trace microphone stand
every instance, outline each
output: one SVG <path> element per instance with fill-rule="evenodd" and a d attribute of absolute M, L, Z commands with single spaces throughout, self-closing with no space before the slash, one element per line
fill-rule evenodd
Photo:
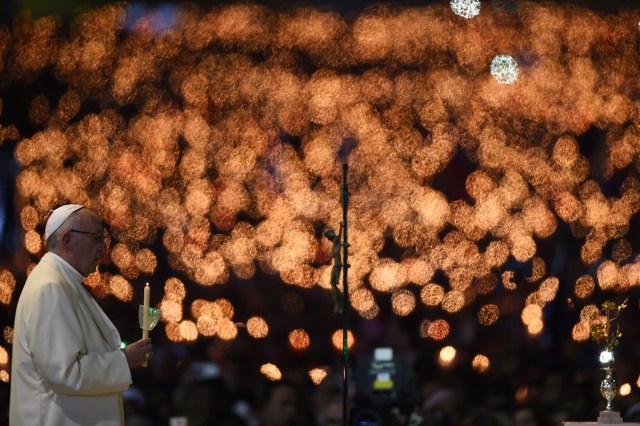
<path fill-rule="evenodd" d="M 348 426 L 348 397 L 349 385 L 348 387 L 349 375 L 348 333 L 349 311 L 350 307 L 348 287 L 348 269 L 350 266 L 348 262 L 348 250 L 349 246 L 348 239 L 348 213 L 349 195 L 347 180 L 348 165 L 345 161 L 343 165 L 342 199 L 343 221 L 342 263 L 343 281 L 342 316 L 343 332 L 343 425 Z"/>

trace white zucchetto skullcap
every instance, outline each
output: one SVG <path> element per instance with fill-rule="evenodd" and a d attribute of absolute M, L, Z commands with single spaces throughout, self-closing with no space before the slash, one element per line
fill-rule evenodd
<path fill-rule="evenodd" d="M 74 204 L 67 204 L 59 207 L 53 210 L 47 221 L 45 229 L 45 240 L 47 240 L 51 235 L 54 232 L 68 219 L 71 214 L 80 209 L 84 208 L 84 205 Z"/>

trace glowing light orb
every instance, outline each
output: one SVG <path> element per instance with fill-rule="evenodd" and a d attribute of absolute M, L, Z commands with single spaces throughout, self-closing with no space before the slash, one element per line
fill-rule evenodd
<path fill-rule="evenodd" d="M 282 378 L 282 374 L 279 368 L 275 365 L 271 363 L 268 363 L 261 366 L 260 369 L 261 374 L 262 374 L 269 380 L 273 381 L 277 381 L 281 379 Z"/>
<path fill-rule="evenodd" d="M 289 345 L 294 349 L 300 351 L 308 348 L 310 344 L 310 339 L 309 335 L 305 330 L 301 329 L 297 329 L 290 332 L 289 337 Z"/>
<path fill-rule="evenodd" d="M 250 335 L 255 338 L 258 339 L 266 337 L 268 335 L 269 329 L 267 322 L 261 317 L 251 317 L 247 322 L 247 330 Z"/>
<path fill-rule="evenodd" d="M 608 350 L 604 350 L 600 353 L 599 360 L 601 364 L 608 364 L 612 362 L 614 358 L 613 353 L 613 352 Z"/>
<path fill-rule="evenodd" d="M 402 289 L 394 292 L 391 299 L 392 303 L 392 309 L 395 314 L 399 316 L 406 316 L 410 314 L 415 309 L 416 303 L 415 296 L 411 291 L 406 289 Z"/>
<path fill-rule="evenodd" d="M 9 354 L 7 350 L 4 347 L 0 346 L 0 365 L 7 365 L 9 362 Z"/>
<path fill-rule="evenodd" d="M 109 288 L 111 293 L 117 298 L 122 301 L 127 302 L 131 301 L 133 296 L 133 289 L 131 285 L 125 278 L 120 275 L 114 275 L 109 281 Z"/>
<path fill-rule="evenodd" d="M 438 363 L 442 366 L 447 366 L 452 364 L 457 354 L 457 350 L 452 346 L 445 346 L 440 350 L 438 359 Z"/>
<path fill-rule="evenodd" d="M 0 381 L 7 383 L 9 382 L 10 378 L 10 377 L 9 373 L 5 370 L 0 370 Z"/>
<path fill-rule="evenodd" d="M 451 8 L 455 14 L 462 17 L 466 19 L 470 19 L 476 16 L 480 13 L 480 6 L 481 4 L 479 0 L 451 0 L 450 3 Z"/>
<path fill-rule="evenodd" d="M 216 319 L 210 317 L 205 315 L 203 315 L 197 319 L 196 324 L 197 329 L 200 334 L 204 336 L 214 336 L 217 331 L 217 323 Z"/>
<path fill-rule="evenodd" d="M 434 340 L 444 340 L 449 334 L 450 330 L 450 326 L 448 322 L 442 319 L 438 319 L 430 323 L 428 327 L 427 333 L 428 337 L 432 338 Z"/>
<path fill-rule="evenodd" d="M 527 331 L 530 335 L 535 336 L 539 335 L 542 331 L 544 326 L 544 324 L 542 320 L 534 320 L 534 321 L 527 325 Z"/>
<path fill-rule="evenodd" d="M 630 394 L 631 392 L 631 386 L 629 383 L 625 383 L 620 386 L 619 393 L 620 396 L 626 396 Z"/>
<path fill-rule="evenodd" d="M 25 233 L 24 238 L 24 245 L 26 249 L 29 253 L 35 254 L 39 252 L 42 246 L 42 242 L 40 236 L 35 230 L 30 230 Z"/>
<path fill-rule="evenodd" d="M 319 385 L 326 377 L 328 373 L 326 368 L 312 368 L 308 373 L 309 376 L 311 380 L 315 385 Z"/>
<path fill-rule="evenodd" d="M 518 79 L 518 65 L 513 57 L 506 55 L 498 55 L 492 60 L 490 68 L 492 76 L 501 84 L 512 84 Z"/>
<path fill-rule="evenodd" d="M 472 363 L 472 368 L 476 371 L 480 373 L 483 373 L 489 370 L 490 362 L 489 360 L 485 355 L 479 354 L 473 358 Z"/>
<path fill-rule="evenodd" d="M 217 321 L 217 335 L 223 340 L 229 341 L 234 339 L 237 335 L 238 331 L 237 327 L 235 323 L 229 319 L 225 318 L 219 318 Z"/>
<path fill-rule="evenodd" d="M 590 323 L 582 321 L 574 325 L 572 332 L 572 339 L 577 342 L 586 341 L 590 338 Z"/>
<path fill-rule="evenodd" d="M 181 338 L 186 341 L 195 341 L 198 336 L 198 332 L 196 324 L 192 321 L 188 320 L 183 320 L 179 325 L 179 333 Z"/>
<path fill-rule="evenodd" d="M 343 330 L 338 328 L 332 335 L 331 339 L 333 347 L 338 350 L 342 350 L 343 342 Z M 354 337 L 351 331 L 347 329 L 347 346 L 350 350 L 353 345 L 354 341 Z"/>
<path fill-rule="evenodd" d="M 478 321 L 480 324 L 488 326 L 493 324 L 499 319 L 500 313 L 498 306 L 494 304 L 487 304 L 483 305 L 477 315 Z"/>
<path fill-rule="evenodd" d="M 423 303 L 427 306 L 436 306 L 441 303 L 445 295 L 445 291 L 443 287 L 437 284 L 431 283 L 424 286 L 421 291 L 421 299 Z"/>
<path fill-rule="evenodd" d="M 6 305 L 10 304 L 16 285 L 16 281 L 13 275 L 10 271 L 6 270 L 2 270 L 0 273 L 0 303 Z"/>
<path fill-rule="evenodd" d="M 6 326 L 3 331 L 3 335 L 6 342 L 10 344 L 13 344 L 13 328 L 8 326 Z"/>

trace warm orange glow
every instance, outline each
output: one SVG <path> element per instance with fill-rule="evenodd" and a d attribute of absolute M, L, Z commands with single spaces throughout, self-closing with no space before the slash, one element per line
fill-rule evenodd
<path fill-rule="evenodd" d="M 282 374 L 278 367 L 276 365 L 269 363 L 265 364 L 260 367 L 260 372 L 269 380 L 274 381 L 278 381 L 282 378 Z"/>
<path fill-rule="evenodd" d="M 453 313 L 457 312 L 464 306 L 465 300 L 464 294 L 462 292 L 454 290 L 446 293 L 442 301 L 442 307 L 446 312 Z"/>
<path fill-rule="evenodd" d="M 0 303 L 7 305 L 11 302 L 12 298 L 16 285 L 16 281 L 13 275 L 10 271 L 6 270 L 0 270 Z"/>
<path fill-rule="evenodd" d="M 439 353 L 438 362 L 441 366 L 445 367 L 451 365 L 455 358 L 457 353 L 456 349 L 452 346 L 446 346 L 441 349 Z"/>
<path fill-rule="evenodd" d="M 5 326 L 3 331 L 3 335 L 4 339 L 7 343 L 12 344 L 13 342 L 13 328 L 8 326 Z"/>
<path fill-rule="evenodd" d="M 217 335 L 222 339 L 227 341 L 232 340 L 237 336 L 238 330 L 236 324 L 230 320 L 226 318 L 218 318 L 217 321 Z"/>
<path fill-rule="evenodd" d="M 540 306 L 536 304 L 529 304 L 522 310 L 521 318 L 524 324 L 528 325 L 536 321 L 540 321 L 542 317 L 542 310 Z"/>
<path fill-rule="evenodd" d="M 308 348 L 310 344 L 310 338 L 308 333 L 304 330 L 300 329 L 297 329 L 290 332 L 288 338 L 290 346 L 294 349 L 300 351 Z"/>
<path fill-rule="evenodd" d="M 42 248 L 42 241 L 40 236 L 37 232 L 33 230 L 25 231 L 24 240 L 24 244 L 25 248 L 29 253 L 34 254 L 38 253 Z"/>
<path fill-rule="evenodd" d="M 529 334 L 534 336 L 539 335 L 542 331 L 544 327 L 544 322 L 540 319 L 535 319 L 527 325 L 527 330 Z"/>
<path fill-rule="evenodd" d="M 22 226 L 24 230 L 34 230 L 37 225 L 38 225 L 39 219 L 38 211 L 34 207 L 27 205 L 21 210 L 20 215 L 20 221 Z"/>
<path fill-rule="evenodd" d="M 0 346 L 0 366 L 4 366 L 8 364 L 9 362 L 9 354 L 7 350 L 4 347 Z"/>
<path fill-rule="evenodd" d="M 572 332 L 572 339 L 579 342 L 581 341 L 585 341 L 589 340 L 590 336 L 590 322 L 585 321 L 581 321 L 574 325 Z"/>
<path fill-rule="evenodd" d="M 342 350 L 343 346 L 343 330 L 339 329 L 334 332 L 331 339 L 333 347 L 338 350 Z M 353 345 L 354 341 L 353 333 L 349 330 L 347 330 L 347 346 L 350 350 Z"/>
<path fill-rule="evenodd" d="M 628 395 L 631 393 L 632 389 L 631 385 L 628 383 L 624 383 L 620 385 L 619 390 L 619 395 L 623 397 Z"/>
<path fill-rule="evenodd" d="M 304 297 L 318 286 L 330 299 L 331 243 L 319 234 L 322 227 L 340 225 L 339 164 L 346 137 L 356 142 L 348 158 L 353 180 L 349 279 L 351 304 L 360 318 L 457 315 L 464 311 L 477 312 L 478 324 L 490 326 L 523 306 L 490 300 L 504 288 L 513 298 L 525 298 L 521 317 L 530 335 L 538 336 L 544 328 L 542 308 L 557 298 L 561 283 L 546 252 L 547 244 L 562 229 L 581 252 L 577 261 L 597 270 L 575 280 L 573 304 L 583 303 L 598 291 L 620 293 L 640 284 L 640 263 L 634 256 L 630 223 L 637 216 L 640 185 L 627 171 L 637 166 L 638 148 L 635 49 L 637 25 L 630 26 L 627 14 L 601 16 L 575 5 L 515 4 L 508 15 L 496 8 L 464 26 L 444 2 L 409 8 L 371 8 L 350 17 L 309 7 L 287 12 L 249 4 L 217 5 L 208 12 L 186 5 L 177 6 L 170 29 L 156 30 L 154 13 L 143 15 L 126 31 L 127 5 L 115 4 L 80 13 L 66 29 L 58 17 L 18 20 L 12 29 L 0 27 L 0 81 L 26 83 L 44 73 L 64 89 L 55 95 L 34 92 L 25 100 L 30 129 L 25 135 L 6 113 L 0 131 L 0 144 L 10 139 L 20 168 L 16 183 L 26 259 L 21 271 L 0 271 L 0 304 L 11 305 L 17 282 L 43 252 L 42 229 L 51 209 L 64 202 L 86 203 L 100 213 L 107 225 L 111 265 L 84 281 L 98 299 L 112 295 L 128 304 L 136 297 L 132 284 L 167 273 L 160 304 L 170 341 L 195 341 L 200 335 L 229 341 L 237 337 L 237 316 L 257 315 L 261 305 L 234 306 L 220 287 L 268 273 L 289 287 L 279 302 L 285 316 L 313 315 Z M 485 68 L 496 50 L 526 51 L 527 64 L 515 86 L 497 86 Z M 416 333 L 439 341 L 455 333 L 455 321 L 424 319 Z M 598 156 L 585 155 L 580 143 L 590 128 L 606 133 Z M 256 339 L 276 334 L 263 317 L 249 317 L 246 331 Z M 571 333 L 575 341 L 587 340 L 585 309 Z M 300 328 L 288 343 L 300 351 L 311 344 Z M 457 175 L 457 157 L 465 157 L 469 170 Z M 341 330 L 332 336 L 333 346 L 342 348 Z M 609 188 L 618 176 L 626 177 L 618 188 Z M 455 174 L 460 182 L 439 184 Z M 390 297 L 391 313 L 383 312 Z"/>
<path fill-rule="evenodd" d="M 471 364 L 473 369 L 478 372 L 481 373 L 487 372 L 490 366 L 490 362 L 488 358 L 484 355 L 480 354 L 477 354 L 473 359 Z"/>
<path fill-rule="evenodd" d="M 444 298 L 445 291 L 443 287 L 437 284 L 430 283 L 424 286 L 421 291 L 421 299 L 425 305 L 430 306 L 436 306 L 440 304 Z"/>
<path fill-rule="evenodd" d="M 234 310 L 233 306 L 229 300 L 222 298 L 221 298 L 214 301 L 215 305 L 217 305 L 220 309 L 222 316 L 228 319 L 232 319 L 234 314 Z"/>
<path fill-rule="evenodd" d="M 593 292 L 595 288 L 595 283 L 592 277 L 588 275 L 583 275 L 576 280 L 574 291 L 575 295 L 579 298 L 585 298 L 590 296 Z"/>
<path fill-rule="evenodd" d="M 252 317 L 247 320 L 246 328 L 249 334 L 253 337 L 258 339 L 263 338 L 267 336 L 269 332 L 269 328 L 267 322 L 261 317 Z"/>
<path fill-rule="evenodd" d="M 130 302 L 133 297 L 133 289 L 130 283 L 123 277 L 119 275 L 114 275 L 109 281 L 109 289 L 112 294 L 120 300 L 124 302 Z"/>
<path fill-rule="evenodd" d="M 155 254 L 151 250 L 147 249 L 142 249 L 135 255 L 135 264 L 138 269 L 142 272 L 148 274 L 154 274 L 157 264 L 157 260 Z"/>
<path fill-rule="evenodd" d="M 392 305 L 392 309 L 395 314 L 399 316 L 406 316 L 410 314 L 414 311 L 416 304 L 415 296 L 411 291 L 404 289 L 396 291 L 392 294 L 391 301 Z"/>
<path fill-rule="evenodd" d="M 186 290 L 184 285 L 180 279 L 174 278 L 170 278 L 166 280 L 164 288 L 165 294 L 164 299 L 171 300 L 177 302 L 181 302 L 185 298 L 186 294 Z"/>
<path fill-rule="evenodd" d="M 179 323 L 179 334 L 182 340 L 191 341 L 195 341 L 198 335 L 197 325 L 192 321 L 188 320 L 184 320 Z"/>
<path fill-rule="evenodd" d="M 309 369 L 308 375 L 314 385 L 319 385 L 326 377 L 328 373 L 326 368 L 314 368 L 310 370 Z"/>
<path fill-rule="evenodd" d="M 177 323 L 181 321 L 183 317 L 183 311 L 182 304 L 178 302 L 171 300 L 165 299 L 160 303 L 159 307 L 162 312 L 161 321 L 171 323 Z"/>
<path fill-rule="evenodd" d="M 217 324 L 218 324 L 217 320 L 206 315 L 201 315 L 203 316 L 198 317 L 196 322 L 196 326 L 197 330 L 201 335 L 209 337 L 215 335 L 217 331 Z"/>
<path fill-rule="evenodd" d="M 483 305 L 477 315 L 478 322 L 483 325 L 492 325 L 499 319 L 500 313 L 498 306 L 494 304 L 487 304 Z"/>
<path fill-rule="evenodd" d="M 549 302 L 553 300 L 556 296 L 558 290 L 559 282 L 557 278 L 553 277 L 549 277 L 542 282 L 539 287 L 538 292 L 540 299 L 544 302 Z"/>

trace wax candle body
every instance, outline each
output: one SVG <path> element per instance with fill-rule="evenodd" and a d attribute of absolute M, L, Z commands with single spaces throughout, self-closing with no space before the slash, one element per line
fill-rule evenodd
<path fill-rule="evenodd" d="M 150 288 L 147 282 L 144 288 L 144 292 L 143 311 L 142 338 L 148 338 L 149 334 L 149 318 L 150 296 Z M 142 365 L 143 367 L 147 367 L 148 364 L 146 360 Z"/>
<path fill-rule="evenodd" d="M 143 318 L 143 333 L 142 337 L 147 339 L 149 332 L 149 318 L 150 296 L 150 288 L 148 282 L 144 288 L 144 300 L 143 307 L 144 305 Z"/>

